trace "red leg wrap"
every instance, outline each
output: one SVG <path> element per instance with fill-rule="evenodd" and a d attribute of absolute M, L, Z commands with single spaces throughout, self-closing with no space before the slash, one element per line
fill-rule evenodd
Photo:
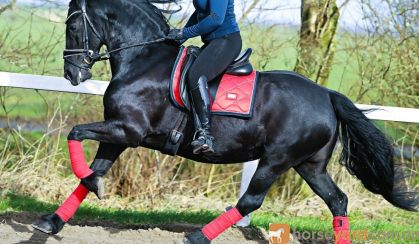
<path fill-rule="evenodd" d="M 350 244 L 350 233 L 349 218 L 345 216 L 337 216 L 333 218 L 333 224 L 335 239 L 335 243 L 338 244 Z"/>
<path fill-rule="evenodd" d="M 85 159 L 83 150 L 81 142 L 73 140 L 69 140 L 68 142 L 68 146 L 70 157 L 73 173 L 80 179 L 87 177 L 94 172 L 88 167 Z"/>
<path fill-rule="evenodd" d="M 64 222 L 68 222 L 68 221 L 75 213 L 79 207 L 82 202 L 86 197 L 89 192 L 84 186 L 80 184 L 67 199 L 59 208 L 56 212 L 56 213 Z"/>
<path fill-rule="evenodd" d="M 226 212 L 221 215 L 217 218 L 208 224 L 203 227 L 202 232 L 204 234 L 207 239 L 212 240 L 214 239 L 223 232 L 243 218 L 237 208 L 232 208 Z"/>

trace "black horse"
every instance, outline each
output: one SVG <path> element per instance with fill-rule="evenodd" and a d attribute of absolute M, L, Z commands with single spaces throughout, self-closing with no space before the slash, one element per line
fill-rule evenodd
<path fill-rule="evenodd" d="M 325 168 L 339 137 L 343 146 L 341 160 L 348 170 L 359 179 L 368 190 L 381 195 L 392 204 L 400 208 L 414 211 L 417 203 L 415 196 L 400 190 L 393 160 L 392 146 L 386 138 L 349 99 L 343 95 L 320 86 L 298 74 L 286 71 L 260 72 L 253 117 L 248 119 L 214 116 L 212 131 L 216 141 L 214 154 L 207 156 L 193 154 L 190 144 L 194 130 L 191 116 L 188 121 L 183 140 L 178 152 L 179 156 L 205 163 L 237 163 L 260 159 L 259 165 L 246 192 L 237 203 L 236 208 L 242 217 L 247 215 L 260 207 L 270 187 L 281 174 L 293 167 L 306 180 L 309 185 L 325 202 L 334 216 L 347 216 L 347 197 L 336 185 Z M 180 114 L 184 113 L 172 105 L 169 98 L 169 82 L 173 65 L 180 49 L 177 44 L 162 40 L 170 29 L 161 11 L 147 0 L 91 0 L 81 1 L 71 0 L 66 33 L 66 49 L 65 77 L 75 86 L 91 77 L 90 69 L 94 62 L 104 57 L 98 53 L 103 44 L 113 53 L 108 54 L 113 76 L 104 96 L 104 121 L 75 126 L 68 137 L 71 141 L 96 140 L 100 145 L 92 167 L 95 171 L 94 175 L 84 179 L 86 187 L 97 193 L 97 177 L 103 176 L 122 152 L 129 147 L 144 147 L 160 150 Z M 188 238 L 192 242 L 209 242 L 198 230 Z M 153 2 L 171 2 L 158 0 Z"/>

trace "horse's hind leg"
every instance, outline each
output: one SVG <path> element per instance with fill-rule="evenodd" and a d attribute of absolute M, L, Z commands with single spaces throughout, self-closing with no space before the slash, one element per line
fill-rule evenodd
<path fill-rule="evenodd" d="M 296 171 L 301 175 L 316 194 L 323 199 L 334 216 L 333 221 L 333 225 L 335 233 L 335 242 L 339 244 L 350 244 L 349 235 L 349 221 L 347 215 L 347 206 L 348 200 L 346 195 L 342 192 L 331 178 L 326 169 L 328 158 L 326 161 L 320 162 L 307 161 L 299 166 L 295 167 Z"/>
<path fill-rule="evenodd" d="M 236 207 L 230 209 L 226 212 L 210 223 L 203 227 L 204 228 L 188 235 L 186 243 L 210 243 L 210 241 L 214 239 L 220 234 L 243 218 L 245 216 L 258 209 L 261 205 L 269 189 L 277 178 L 281 174 L 290 168 L 292 160 L 284 156 L 279 158 L 277 157 L 268 159 L 266 156 L 262 158 L 245 194 L 241 197 Z"/>
<path fill-rule="evenodd" d="M 97 187 L 95 193 L 100 196 L 104 190 L 99 189 L 101 184 L 96 181 L 101 178 L 95 177 L 92 182 L 86 181 L 82 182 L 78 186 L 54 214 L 44 216 L 39 220 L 35 222 L 32 226 L 36 229 L 48 234 L 56 234 L 62 229 L 64 225 L 75 213 L 84 199 L 85 199 L 89 191 L 85 186 L 87 183 Z M 111 144 L 101 143 L 94 161 L 91 166 L 91 168 L 95 173 L 95 175 L 100 177 L 104 176 L 118 157 L 126 148 L 125 146 Z"/>

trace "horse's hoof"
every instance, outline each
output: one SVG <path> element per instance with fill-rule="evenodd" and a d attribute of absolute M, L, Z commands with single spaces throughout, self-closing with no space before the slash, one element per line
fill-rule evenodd
<path fill-rule="evenodd" d="M 56 234 L 61 231 L 61 230 L 65 224 L 65 223 L 56 213 L 48 215 L 43 215 L 39 220 L 32 224 L 32 227 L 44 233 L 49 234 Z"/>
<path fill-rule="evenodd" d="M 100 176 L 98 176 L 94 173 L 89 176 L 81 180 L 81 184 L 86 187 L 89 191 L 93 192 L 100 200 L 104 198 L 105 191 L 104 182 L 103 178 Z"/>
<path fill-rule="evenodd" d="M 204 235 L 201 230 L 198 230 L 194 232 L 187 235 L 184 241 L 184 244 L 210 244 L 211 242 L 211 241 L 207 239 Z"/>

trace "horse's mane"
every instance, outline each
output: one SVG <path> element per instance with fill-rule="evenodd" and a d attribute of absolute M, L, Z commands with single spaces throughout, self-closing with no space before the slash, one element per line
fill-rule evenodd
<path fill-rule="evenodd" d="M 164 13 L 172 14 L 177 12 L 181 10 L 181 9 L 180 5 L 179 8 L 175 10 L 173 10 L 161 9 L 152 4 L 168 4 L 172 3 L 177 4 L 181 1 L 179 0 L 133 0 L 135 1 L 130 1 L 139 4 L 141 4 L 148 3 L 152 11 L 156 13 L 165 23 L 168 26 L 170 26 L 169 22 Z"/>
<path fill-rule="evenodd" d="M 119 1 L 134 5 L 138 8 L 142 9 L 148 12 L 150 9 L 152 13 L 155 14 L 154 18 L 156 18 L 162 21 L 163 26 L 159 26 L 163 29 L 162 30 L 167 29 L 171 26 L 170 25 L 168 20 L 164 14 L 165 13 L 172 14 L 181 10 L 181 6 L 178 6 L 178 9 L 174 10 L 161 9 L 159 8 L 155 5 L 153 4 L 170 4 L 172 3 L 177 4 L 181 1 L 179 0 L 130 0 L 124 1 L 126 0 L 121 0 Z M 69 5 L 73 2 L 77 1 L 75 0 L 69 2 Z M 145 9 L 144 6 L 148 6 Z"/>
<path fill-rule="evenodd" d="M 172 3 L 177 4 L 181 1 L 179 0 L 146 0 L 147 2 L 157 4 L 168 4 Z M 161 12 L 166 13 L 172 14 L 177 12 L 181 10 L 182 9 L 180 5 L 179 8 L 179 9 L 174 10 L 160 9 L 158 8 Z"/>

